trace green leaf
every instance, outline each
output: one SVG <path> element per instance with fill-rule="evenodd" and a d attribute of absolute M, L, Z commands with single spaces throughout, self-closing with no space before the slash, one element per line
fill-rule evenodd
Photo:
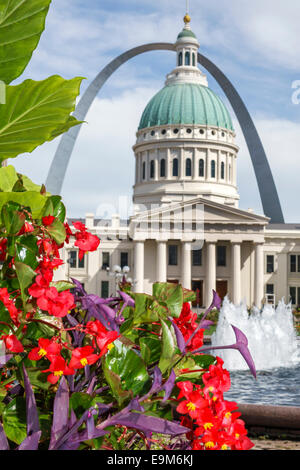
<path fill-rule="evenodd" d="M 177 377 L 181 379 L 198 379 L 202 376 L 203 372 L 202 370 L 208 370 L 209 366 L 215 363 L 216 361 L 215 357 L 208 355 L 193 355 L 185 357 L 178 363 L 174 369 Z M 188 368 L 189 372 L 185 373 L 181 373 L 181 370 L 183 370 Z"/>
<path fill-rule="evenodd" d="M 0 79 L 8 84 L 22 74 L 39 42 L 40 38 L 45 26 L 45 21 L 51 0 L 32 0 L 28 1 L 20 0 L 1 0 L 0 5 Z"/>
<path fill-rule="evenodd" d="M 59 196 L 50 196 L 48 199 L 44 209 L 43 216 L 48 216 L 50 215 L 55 217 L 59 219 L 61 221 L 60 222 L 64 223 L 66 215 L 66 209 L 64 205 L 61 201 L 61 197 Z"/>
<path fill-rule="evenodd" d="M 10 166 L 0 168 L 0 190 L 3 191 L 12 191 L 13 188 L 18 179 L 18 177 L 17 173 L 15 169 L 12 165 L 8 165 Z"/>
<path fill-rule="evenodd" d="M 29 369 L 27 369 L 27 371 L 31 385 L 34 387 L 47 391 L 51 385 L 47 380 L 47 374 L 42 372 L 38 370 L 33 371 Z"/>
<path fill-rule="evenodd" d="M 25 289 L 31 285 L 36 275 L 36 272 L 29 266 L 21 262 L 17 261 L 15 261 L 15 266 L 18 279 L 20 286 L 23 301 L 25 298 Z"/>
<path fill-rule="evenodd" d="M 47 226 L 47 230 L 51 236 L 55 241 L 58 245 L 60 245 L 65 242 L 66 236 L 66 230 L 63 223 L 58 219 L 55 219 L 53 223 L 51 225 Z"/>
<path fill-rule="evenodd" d="M 178 284 L 166 283 L 155 283 L 153 286 L 153 295 L 157 300 L 161 304 L 166 306 L 169 310 L 169 314 L 173 317 L 179 318 L 181 312 L 184 299 L 183 294 L 183 290 L 182 286 Z"/>
<path fill-rule="evenodd" d="M 41 312 L 36 312 L 35 316 L 35 320 L 41 320 L 41 322 L 35 322 L 31 322 L 27 327 L 25 338 L 33 340 L 37 340 L 41 338 L 52 338 L 57 331 L 57 327 L 59 326 L 58 319 L 54 317 L 44 314 L 39 313 Z M 66 332 L 64 332 L 62 336 L 64 340 L 66 338 Z M 48 324 L 42 323 L 44 321 Z M 51 326 L 48 325 L 53 325 L 53 329 Z"/>
<path fill-rule="evenodd" d="M 8 439 L 15 443 L 19 445 L 27 437 L 26 416 L 26 402 L 25 398 L 21 397 L 15 397 L 11 402 L 7 404 L 3 411 L 3 427 L 6 435 Z"/>
<path fill-rule="evenodd" d="M 80 392 L 77 392 L 73 393 L 70 399 L 70 408 L 74 410 L 77 416 L 77 417 L 81 417 L 84 412 L 89 409 L 92 405 L 93 400 L 94 400 L 92 396 L 87 393 Z"/>
<path fill-rule="evenodd" d="M 24 263 L 30 266 L 34 271 L 38 265 L 38 261 L 37 259 L 39 252 L 37 242 L 37 238 L 33 235 L 24 235 L 16 237 L 15 252 L 15 260 Z"/>
<path fill-rule="evenodd" d="M 106 366 L 104 365 L 103 367 L 103 371 L 106 379 L 111 389 L 113 395 L 117 401 L 120 407 L 121 406 L 128 400 L 133 398 L 133 395 L 131 390 L 124 390 L 122 387 L 121 380 L 120 376 L 111 370 Z"/>
<path fill-rule="evenodd" d="M 29 179 L 26 175 L 22 175 L 18 174 L 19 177 L 21 177 L 25 191 L 35 191 L 39 193 L 41 193 L 42 187 L 41 185 L 36 184 L 32 182 L 30 178 Z M 45 193 L 45 196 L 50 196 L 50 193 Z"/>
<path fill-rule="evenodd" d="M 144 362 L 141 357 L 134 352 L 134 351 L 123 344 L 119 341 L 114 341 L 114 347 L 107 353 L 104 363 L 104 372 L 107 380 L 111 386 L 113 394 L 118 400 L 116 385 L 112 380 L 112 376 L 106 372 L 108 371 L 113 372 L 116 376 L 120 378 L 120 384 L 122 389 L 126 391 L 132 391 L 133 395 L 135 396 L 146 390 L 146 388 L 149 383 L 150 379 L 146 368 Z"/>
<path fill-rule="evenodd" d="M 74 284 L 68 281 L 54 281 L 56 282 L 51 282 L 50 284 L 51 288 L 52 286 L 56 288 L 58 292 L 62 292 L 68 290 L 69 290 L 75 287 Z"/>
<path fill-rule="evenodd" d="M 163 320 L 161 320 L 162 328 L 162 352 L 159 363 L 159 367 L 163 375 L 167 370 L 172 368 L 173 362 L 177 354 L 177 342 L 174 330 L 172 326 L 169 327 Z"/>
<path fill-rule="evenodd" d="M 20 211 L 20 205 L 13 202 L 9 202 L 3 206 L 1 212 L 1 218 L 2 222 L 6 229 L 7 234 L 11 235 L 15 235 L 20 231 L 24 224 L 26 219 L 26 215 Z"/>
<path fill-rule="evenodd" d="M 134 294 L 133 297 L 135 301 L 135 306 L 133 315 L 133 319 L 134 325 L 138 325 L 143 323 L 154 322 L 159 321 L 161 317 L 166 319 L 167 313 L 166 308 L 160 305 L 153 297 L 146 294 Z"/>
<path fill-rule="evenodd" d="M 70 129 L 73 125 L 80 124 L 78 120 L 70 119 L 70 113 L 75 110 L 76 101 L 79 91 L 82 78 L 78 77 L 70 80 L 66 80 L 61 77 L 56 75 L 48 78 L 42 81 L 27 80 L 19 85 L 13 86 L 7 86 L 6 93 L 6 106 L 0 106 L 0 161 L 10 158 L 14 158 L 20 154 L 33 151 L 37 147 L 47 141 L 51 141 L 56 137 Z"/>
<path fill-rule="evenodd" d="M 161 341 L 159 337 L 152 335 L 148 335 L 140 338 L 139 342 L 141 350 L 141 355 L 145 363 L 148 365 L 154 364 L 155 362 L 159 361 L 161 353 Z"/>
<path fill-rule="evenodd" d="M 8 202 L 15 202 L 25 207 L 31 208 L 32 215 L 34 219 L 39 219 L 45 205 L 47 198 L 39 193 L 34 191 L 28 191 L 24 192 L 0 192 L 0 211 L 4 205 Z"/>

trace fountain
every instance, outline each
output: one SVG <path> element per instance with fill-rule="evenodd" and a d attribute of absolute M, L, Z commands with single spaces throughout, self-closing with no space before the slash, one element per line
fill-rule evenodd
<path fill-rule="evenodd" d="M 255 307 L 250 315 L 245 304 L 233 305 L 226 296 L 221 309 L 218 325 L 216 331 L 212 337 L 212 346 L 234 343 L 234 333 L 231 324 L 237 327 L 247 336 L 249 344 L 249 348 L 257 370 L 266 370 L 283 367 L 290 367 L 299 363 L 300 357 L 298 346 L 297 337 L 294 329 L 292 311 L 290 305 L 285 305 L 284 300 L 280 301 L 276 309 L 271 304 L 266 304 L 261 311 Z M 247 370 L 247 364 L 239 353 L 234 350 L 225 350 L 220 352 L 219 356 L 223 359 L 226 367 L 230 370 Z"/>
<path fill-rule="evenodd" d="M 284 300 L 280 301 L 276 309 L 272 305 L 266 304 L 261 311 L 255 307 L 250 315 L 245 304 L 233 305 L 226 296 L 221 309 L 218 326 L 212 337 L 212 346 L 233 344 L 235 339 L 234 333 L 231 324 L 239 328 L 248 337 L 249 348 L 258 372 L 256 381 L 252 376 L 249 371 L 246 363 L 237 350 L 218 350 L 218 354 L 224 361 L 224 365 L 231 373 L 231 389 L 226 395 L 227 399 L 247 403 L 300 407 L 300 353 L 299 342 L 293 324 L 292 310 L 290 305 L 285 305 Z"/>

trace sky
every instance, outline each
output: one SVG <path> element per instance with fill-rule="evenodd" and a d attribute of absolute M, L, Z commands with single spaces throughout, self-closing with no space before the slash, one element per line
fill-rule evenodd
<path fill-rule="evenodd" d="M 191 26 L 200 43 L 200 52 L 214 62 L 225 73 L 236 88 L 248 108 L 256 126 L 267 154 L 279 195 L 286 223 L 300 223 L 299 203 L 300 199 L 300 57 L 299 36 L 300 0 L 209 0 L 190 0 Z M 118 212 L 125 218 L 130 209 L 134 180 L 135 163 L 132 149 L 141 115 L 148 102 L 164 85 L 165 77 L 175 66 L 175 52 L 157 51 L 141 55 L 121 67 L 105 85 L 94 102 L 81 129 L 65 178 L 62 194 L 70 218 L 83 217 L 87 213 L 103 216 Z M 28 78 L 39 80 L 58 74 L 68 79 L 78 76 L 85 77 L 81 89 L 81 95 L 102 68 L 118 55 L 133 47 L 150 42 L 174 42 L 183 25 L 182 19 L 185 13 L 185 0 L 52 0 L 45 31 L 28 67 L 15 84 Z M 225 102 L 232 116 L 236 133 L 236 141 L 240 148 L 237 165 L 240 209 L 252 208 L 257 214 L 264 214 L 250 157 L 241 130 L 228 101 L 214 79 L 208 74 L 209 85 Z M 33 152 L 8 161 L 20 172 L 27 175 L 36 183 L 44 183 L 59 142 L 59 138 L 45 144 Z"/>

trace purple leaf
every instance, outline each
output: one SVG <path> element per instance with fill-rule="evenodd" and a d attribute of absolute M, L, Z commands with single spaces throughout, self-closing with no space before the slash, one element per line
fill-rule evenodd
<path fill-rule="evenodd" d="M 94 416 L 91 412 L 89 416 L 88 414 L 87 423 L 86 421 L 87 429 L 87 437 L 88 439 L 92 439 L 95 431 L 95 425 Z"/>
<path fill-rule="evenodd" d="M 167 318 L 172 322 L 172 326 L 173 326 L 177 342 L 178 347 L 181 353 L 185 353 L 186 352 L 185 341 L 180 329 L 179 328 L 173 320 L 172 317 Z"/>
<path fill-rule="evenodd" d="M 60 381 L 59 387 L 56 394 L 54 402 L 53 423 L 52 421 L 51 438 L 49 448 L 49 450 L 53 450 L 55 447 L 58 441 L 68 430 L 69 401 L 69 391 L 67 383 L 64 376 L 63 376 Z"/>
<path fill-rule="evenodd" d="M 0 451 L 9 450 L 9 445 L 3 428 L 0 422 Z"/>
<path fill-rule="evenodd" d="M 169 435 L 174 436 L 185 434 L 190 431 L 186 428 L 174 422 L 169 421 L 161 418 L 157 418 L 152 416 L 148 416 L 138 413 L 133 412 L 129 412 L 123 415 L 120 413 L 106 422 L 107 423 L 105 427 L 113 425 L 120 425 L 139 430 L 146 433 L 156 433 L 165 434 Z"/>
<path fill-rule="evenodd" d="M 236 338 L 236 345 L 234 345 L 234 348 L 238 350 L 241 354 L 245 360 L 253 376 L 256 378 L 256 367 L 248 347 L 248 340 L 244 333 L 236 327 L 233 325 L 231 325 L 234 331 Z"/>
<path fill-rule="evenodd" d="M 9 360 L 14 356 L 12 355 L 1 355 L 0 358 L 0 368 L 4 367 Z"/>
<path fill-rule="evenodd" d="M 33 451 L 38 450 L 39 441 L 42 433 L 40 432 L 42 431 L 39 431 L 35 432 L 26 438 L 20 445 L 17 450 L 28 451 Z"/>
<path fill-rule="evenodd" d="M 39 417 L 35 398 L 32 387 L 30 383 L 28 375 L 26 370 L 24 364 L 23 365 L 24 382 L 26 401 L 26 405 L 27 427 L 27 435 L 29 436 L 38 433 L 40 430 L 39 421 Z"/>
<path fill-rule="evenodd" d="M 99 303 L 97 304 L 91 300 L 90 296 L 87 296 L 82 299 L 82 305 L 83 309 L 88 311 L 88 316 L 89 318 L 93 317 L 97 319 L 109 330 L 115 331 L 119 331 L 119 328 L 116 322 L 116 312 L 110 306 Z"/>
<path fill-rule="evenodd" d="M 176 378 L 176 375 L 173 369 L 172 369 L 171 373 L 168 379 L 165 383 L 162 388 L 165 390 L 165 395 L 163 401 L 164 402 L 169 399 L 170 396 L 174 387 Z"/>
<path fill-rule="evenodd" d="M 217 292 L 213 290 L 213 300 L 211 306 L 209 307 L 211 311 L 214 308 L 218 308 L 216 309 L 220 310 L 222 303 L 222 301 Z"/>
<path fill-rule="evenodd" d="M 214 322 L 207 320 L 203 320 L 205 321 L 201 321 L 200 325 L 202 329 L 208 330 L 206 329 L 209 329 L 213 324 L 214 326 Z"/>
<path fill-rule="evenodd" d="M 86 295 L 86 291 L 83 288 L 81 283 L 75 279 L 73 278 L 71 278 L 71 280 L 75 286 L 74 290 L 75 292 L 75 294 L 84 295 Z"/>
<path fill-rule="evenodd" d="M 162 374 L 159 368 L 159 367 L 156 366 L 154 369 L 153 377 L 153 381 L 152 386 L 147 396 L 149 395 L 149 396 L 161 390 L 162 384 Z"/>
<path fill-rule="evenodd" d="M 119 291 L 119 294 L 122 300 L 126 305 L 127 306 L 131 307 L 135 307 L 135 302 L 129 295 L 122 291 Z"/>

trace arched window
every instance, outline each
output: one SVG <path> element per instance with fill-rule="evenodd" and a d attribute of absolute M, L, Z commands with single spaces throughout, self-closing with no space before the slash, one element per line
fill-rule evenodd
<path fill-rule="evenodd" d="M 190 64 L 190 52 L 187 51 L 185 54 L 185 65 L 189 66 Z"/>
<path fill-rule="evenodd" d="M 221 179 L 223 179 L 224 181 L 225 177 L 225 166 L 224 162 L 221 162 Z"/>
<path fill-rule="evenodd" d="M 182 66 L 183 64 L 183 54 L 181 51 L 178 56 L 178 66 Z"/>
<path fill-rule="evenodd" d="M 199 177 L 204 177 L 204 161 L 205 160 L 201 159 L 199 161 Z"/>
<path fill-rule="evenodd" d="M 160 177 L 162 177 L 162 178 L 166 176 L 166 170 L 165 159 L 162 159 L 160 162 Z"/>
<path fill-rule="evenodd" d="M 142 171 L 142 177 L 144 181 L 146 178 L 146 164 L 147 163 L 143 162 Z"/>
<path fill-rule="evenodd" d="M 175 158 L 173 160 L 173 177 L 178 177 L 178 160 L 179 159 Z"/>
<path fill-rule="evenodd" d="M 150 165 L 150 178 L 153 179 L 154 179 L 155 173 L 155 164 L 154 160 L 151 160 Z"/>
<path fill-rule="evenodd" d="M 186 161 L 186 175 L 187 177 L 191 177 L 192 175 L 192 162 L 190 158 L 187 158 Z"/>
<path fill-rule="evenodd" d="M 215 160 L 212 160 L 211 163 L 211 178 L 215 178 L 216 176 L 216 164 Z"/>
<path fill-rule="evenodd" d="M 196 57 L 194 52 L 192 55 L 192 65 L 195 66 L 196 66 Z"/>

